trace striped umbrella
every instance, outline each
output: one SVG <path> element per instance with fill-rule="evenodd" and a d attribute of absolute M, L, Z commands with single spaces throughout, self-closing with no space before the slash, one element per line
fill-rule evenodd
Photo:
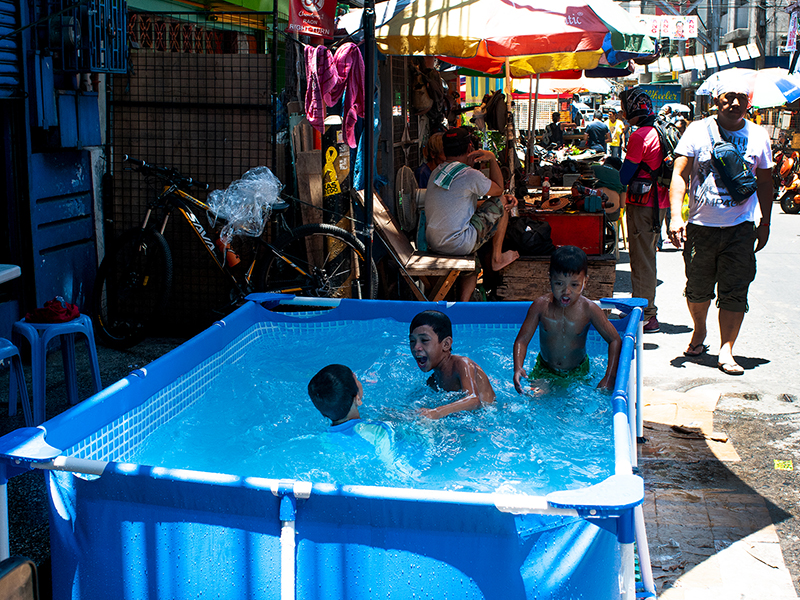
<path fill-rule="evenodd" d="M 381 53 L 393 55 L 420 55 L 439 56 L 455 64 L 457 59 L 475 59 L 473 65 L 462 65 L 484 72 L 490 72 L 486 65 L 499 64 L 516 57 L 511 75 L 518 76 L 556 71 L 593 69 L 602 64 L 620 64 L 632 58 L 653 54 L 656 50 L 656 42 L 632 15 L 610 0 L 414 0 L 399 10 L 376 30 L 376 43 Z"/>

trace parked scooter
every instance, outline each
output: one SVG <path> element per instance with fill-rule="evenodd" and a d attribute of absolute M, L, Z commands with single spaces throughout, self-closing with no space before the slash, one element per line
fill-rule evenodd
<path fill-rule="evenodd" d="M 777 197 L 783 211 L 789 214 L 800 214 L 800 154 L 785 147 L 777 147 L 772 150 L 775 163 L 773 170 L 773 184 L 777 192 Z"/>

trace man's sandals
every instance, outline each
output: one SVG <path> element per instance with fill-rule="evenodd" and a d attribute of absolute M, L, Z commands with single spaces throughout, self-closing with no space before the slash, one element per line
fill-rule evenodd
<path fill-rule="evenodd" d="M 683 354 L 687 357 L 698 357 L 704 354 L 709 350 L 709 346 L 701 342 L 701 343 L 695 345 L 689 344 L 688 348 Z"/>
<path fill-rule="evenodd" d="M 737 363 L 733 362 L 726 362 L 724 363 L 718 363 L 717 368 L 722 372 L 728 375 L 732 375 L 737 376 L 744 374 L 744 368 Z"/>

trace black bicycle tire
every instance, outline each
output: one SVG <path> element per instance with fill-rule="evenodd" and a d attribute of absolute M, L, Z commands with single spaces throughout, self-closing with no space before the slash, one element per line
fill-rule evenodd
<path fill-rule="evenodd" d="M 299 296 L 342 298 L 347 297 L 367 297 L 363 292 L 363 274 L 354 295 L 353 288 L 352 269 L 338 265 L 334 267 L 334 277 L 345 277 L 340 286 L 336 280 L 333 288 L 326 287 L 331 283 L 330 278 L 321 281 L 318 276 L 304 278 L 282 260 L 274 256 L 267 256 L 257 273 L 256 290 L 263 292 L 285 292 L 289 290 Z M 324 247 L 329 249 L 324 252 L 323 266 L 326 273 L 330 259 L 335 259 L 341 256 L 342 244 L 354 251 L 362 271 L 365 263 L 366 250 L 362 242 L 349 232 L 335 225 L 323 224 L 307 224 L 294 229 L 275 244 L 275 249 L 309 274 L 314 270 L 303 255 L 306 239 L 311 236 L 320 236 L 328 242 L 323 242 Z M 373 299 L 377 296 L 378 286 L 378 271 L 372 260 L 372 288 L 369 298 Z M 290 274 L 291 278 L 283 275 L 284 272 Z M 330 248 L 335 248 L 339 251 L 333 252 Z"/>
<path fill-rule="evenodd" d="M 784 193 L 780 200 L 780 204 L 783 211 L 788 214 L 796 214 L 800 213 L 800 203 L 796 202 L 795 201 L 794 191 L 792 190 Z"/>
<path fill-rule="evenodd" d="M 138 229 L 127 231 L 115 241 L 99 267 L 93 291 L 94 322 L 98 339 L 105 346 L 117 349 L 127 349 L 139 343 L 149 334 L 156 316 L 163 311 L 171 292 L 173 272 L 172 256 L 168 243 L 158 231 L 149 227 L 145 232 Z M 118 288 L 111 296 L 117 294 L 111 301 L 109 296 L 111 279 L 115 274 Z M 144 255 L 145 272 L 141 271 L 141 259 Z M 116 303 L 115 307 L 111 309 L 111 303 Z M 131 261 L 136 256 L 136 263 Z"/>

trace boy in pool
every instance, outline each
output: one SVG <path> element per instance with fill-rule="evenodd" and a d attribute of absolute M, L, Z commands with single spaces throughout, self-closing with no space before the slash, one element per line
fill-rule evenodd
<path fill-rule="evenodd" d="M 313 403 L 320 413 L 332 421 L 328 433 L 345 435 L 355 444 L 363 445 L 364 441 L 371 445 L 381 460 L 391 460 L 393 436 L 391 431 L 385 423 L 379 421 L 369 422 L 361 420 L 359 410 L 363 396 L 363 386 L 350 368 L 339 364 L 331 364 L 319 371 L 308 383 L 308 393 Z"/>
<path fill-rule="evenodd" d="M 437 419 L 461 410 L 473 410 L 495 401 L 495 394 L 487 375 L 475 362 L 466 357 L 456 355 L 451 352 L 453 342 L 451 321 L 446 315 L 438 311 L 426 310 L 416 315 L 410 325 L 409 339 L 411 352 L 421 370 L 432 373 L 427 383 L 433 388 L 445 391 L 465 391 L 464 397 L 454 402 L 432 409 L 421 409 L 421 415 L 433 419 Z"/>
<path fill-rule="evenodd" d="M 513 356 L 514 364 L 514 386 L 518 393 L 523 394 L 522 378 L 528 377 L 523 365 L 527 354 L 528 343 L 539 328 L 540 352 L 530 375 L 532 393 L 538 396 L 548 392 L 551 382 L 583 377 L 589 374 L 589 359 L 585 349 L 589 325 L 593 325 L 608 344 L 608 361 L 606 373 L 596 387 L 606 389 L 613 389 L 621 345 L 620 336 L 599 307 L 581 295 L 587 280 L 588 261 L 585 253 L 575 246 L 562 246 L 552 254 L 550 264 L 550 278 L 551 292 L 536 299 L 530 307 L 514 344 Z"/>

